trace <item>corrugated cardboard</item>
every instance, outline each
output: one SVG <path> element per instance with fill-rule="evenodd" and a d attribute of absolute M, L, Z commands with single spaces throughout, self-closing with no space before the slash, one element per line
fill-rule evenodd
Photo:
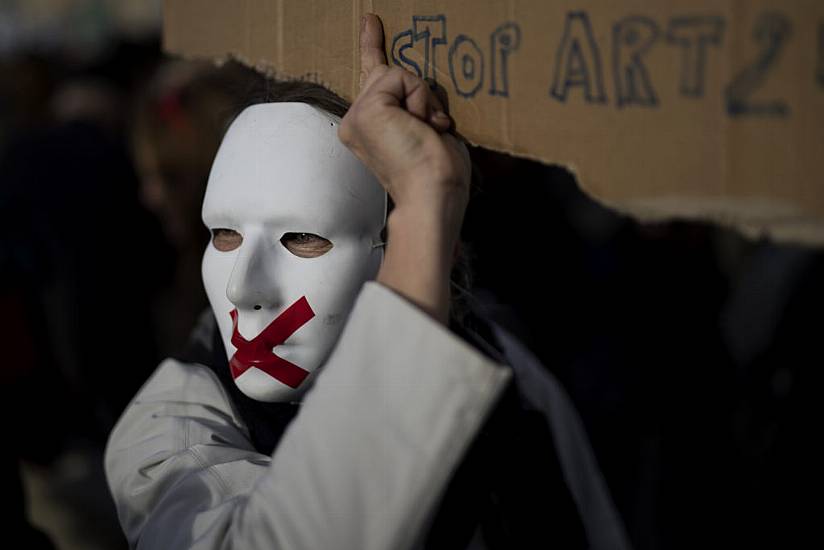
<path fill-rule="evenodd" d="M 586 191 L 604 203 L 646 219 L 677 216 L 720 221 L 753 233 L 767 231 L 776 238 L 824 244 L 824 182 L 820 173 L 824 155 L 824 0 L 520 0 L 490 1 L 190 0 L 165 0 L 164 44 L 167 51 L 190 57 L 236 58 L 278 77 L 301 78 L 322 82 L 351 101 L 356 96 L 359 72 L 358 39 L 360 15 L 371 10 L 383 19 L 388 60 L 437 80 L 449 93 L 450 108 L 460 133 L 474 144 L 570 168 Z"/>

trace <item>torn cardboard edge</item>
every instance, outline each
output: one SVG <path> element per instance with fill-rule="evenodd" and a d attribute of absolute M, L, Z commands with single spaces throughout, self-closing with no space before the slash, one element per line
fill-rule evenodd
<path fill-rule="evenodd" d="M 436 3 L 368 2 L 370 10 L 384 15 L 387 58 L 419 72 L 430 71 L 442 83 L 453 75 L 454 90 L 447 89 L 458 128 L 469 143 L 523 158 L 563 167 L 571 172 L 583 191 L 602 205 L 645 222 L 690 219 L 736 228 L 747 236 L 816 245 L 824 245 L 824 187 L 817 161 L 824 156 L 824 79 L 816 90 L 798 75 L 813 74 L 815 61 L 807 49 L 820 31 L 820 63 L 824 64 L 824 3 L 766 0 L 744 5 L 733 0 L 681 2 L 677 0 L 665 6 L 639 1 L 634 13 L 649 11 L 651 16 L 625 16 L 626 8 L 597 0 L 582 1 L 576 7 L 562 1 L 534 2 L 510 0 L 505 11 L 489 5 L 489 13 L 468 13 L 465 3 L 450 1 Z M 316 81 L 351 101 L 359 66 L 355 53 L 360 2 L 345 7 L 323 0 L 313 2 L 311 13 L 275 0 L 238 0 L 229 33 L 221 27 L 221 10 L 233 9 L 209 0 L 205 12 L 189 0 L 166 0 L 174 13 L 174 23 L 166 25 L 163 39 L 174 38 L 173 51 L 189 58 L 210 58 L 221 64 L 232 58 L 275 79 Z M 639 61 L 619 61 L 621 28 L 636 30 L 642 40 L 654 28 L 672 31 L 673 23 L 687 21 L 698 12 L 707 21 L 726 22 L 726 38 L 705 52 L 704 86 L 714 94 L 696 98 L 662 85 L 679 81 L 677 61 L 659 40 L 647 51 L 636 51 Z M 455 78 L 454 59 L 463 59 L 463 77 L 469 75 L 467 61 L 482 61 L 485 47 L 495 55 L 494 29 L 491 47 L 466 37 L 489 35 L 498 20 L 521 14 L 518 33 L 523 48 L 509 56 L 509 97 L 506 101 L 480 87 L 469 98 Z M 575 76 L 569 66 L 589 59 L 569 52 L 598 46 L 603 47 L 602 103 L 586 96 L 599 82 L 591 75 L 564 88 L 565 101 L 547 96 L 547 64 Z M 626 82 L 657 89 L 654 105 L 612 105 L 615 100 L 607 90 L 609 79 L 609 43 L 613 40 L 612 65 L 648 69 L 649 81 L 635 76 Z M 768 64 L 775 74 L 754 74 L 761 80 L 732 92 L 723 84 L 739 82 L 766 51 L 750 34 L 762 27 L 772 32 L 773 58 Z M 196 14 L 216 38 L 214 42 L 187 35 L 186 16 Z M 747 100 L 736 107 L 767 110 L 748 117 L 731 114 L 730 93 Z M 528 36 L 546 38 L 549 50 L 538 50 Z M 268 26 L 256 20 L 257 13 L 279 18 Z M 787 102 L 767 101 L 772 97 L 787 97 Z M 462 47 L 468 52 L 463 58 L 454 56 Z M 351 25 L 329 20 L 351 18 Z M 814 22 L 819 11 L 822 22 L 820 30 Z M 272 40 L 272 28 L 281 34 Z"/>
<path fill-rule="evenodd" d="M 493 150 L 526 160 L 563 168 L 569 172 L 580 189 L 600 205 L 621 214 L 630 216 L 640 223 L 657 223 L 681 220 L 702 223 L 711 223 L 738 232 L 752 240 L 769 239 L 782 243 L 818 247 L 824 246 L 824 222 L 814 217 L 799 220 L 795 208 L 787 208 L 783 214 L 776 212 L 778 205 L 760 200 L 752 200 L 752 206 L 745 209 L 759 212 L 763 222 L 754 224 L 750 218 L 735 211 L 743 207 L 738 199 L 734 205 L 723 206 L 723 199 L 688 199 L 684 197 L 660 197 L 636 200 L 632 202 L 616 202 L 601 198 L 588 191 L 575 166 L 558 161 L 497 147 Z M 316 74 L 309 77 L 295 77 L 280 72 L 264 60 L 253 63 L 236 53 L 228 53 L 223 56 L 208 58 L 219 67 L 233 60 L 276 80 L 308 80 L 326 87 L 345 98 L 344 92 L 336 89 L 329 83 L 316 79 Z M 204 60 L 203 56 L 189 55 L 179 55 L 186 60 Z M 485 147 L 484 143 L 479 143 L 465 137 L 465 141 L 474 146 Z"/>
<path fill-rule="evenodd" d="M 782 214 L 777 204 L 755 200 L 747 210 L 760 212 L 765 222 L 753 223 L 750 219 L 735 212 L 741 206 L 740 201 L 733 205 L 724 206 L 721 199 L 687 199 L 683 197 L 660 197 L 638 200 L 628 203 L 615 202 L 602 199 L 586 190 L 585 182 L 581 180 L 575 166 L 526 154 L 519 154 L 504 148 L 497 148 L 492 150 L 526 160 L 563 168 L 571 174 L 575 182 L 584 193 L 598 204 L 621 215 L 628 215 L 641 224 L 680 221 L 715 224 L 726 229 L 737 231 L 751 240 L 772 239 L 777 242 L 817 247 L 824 246 L 824 222 L 814 217 L 799 219 L 796 209 L 790 207 Z M 279 73 L 276 68 L 264 61 L 253 63 L 236 53 L 228 53 L 222 56 L 207 58 L 219 67 L 234 60 L 274 80 L 301 80 L 305 79 Z M 329 88 L 343 98 L 343 93 L 327 83 L 314 79 L 307 79 Z M 201 61 L 205 57 L 181 54 L 181 58 L 193 61 Z M 484 145 L 465 138 L 466 142 L 473 146 L 484 147 Z"/>

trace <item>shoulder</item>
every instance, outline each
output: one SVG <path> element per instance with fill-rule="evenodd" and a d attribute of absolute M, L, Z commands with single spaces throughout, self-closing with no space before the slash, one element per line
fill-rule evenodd
<path fill-rule="evenodd" d="M 137 393 L 122 414 L 109 436 L 105 451 L 106 466 L 112 471 L 123 471 L 123 466 L 149 462 L 161 456 L 169 456 L 197 445 L 208 445 L 220 440 L 242 449 L 251 449 L 247 427 L 240 418 L 221 384 L 211 370 L 195 363 L 187 363 L 171 358 L 163 361 Z"/>
<path fill-rule="evenodd" d="M 109 436 L 104 454 L 105 475 L 125 534 L 133 546 L 140 537 L 145 525 L 153 518 L 161 523 L 174 521 L 175 512 L 170 515 L 169 511 L 184 504 L 192 513 L 201 509 L 214 499 L 220 501 L 244 494 L 251 489 L 269 462 L 269 457 L 259 454 L 251 444 L 247 428 L 236 413 L 220 383 L 209 369 L 198 364 L 168 359 L 162 362 L 126 408 Z M 154 536 L 175 536 L 167 527 L 152 529 Z"/>
<path fill-rule="evenodd" d="M 231 413 L 231 402 L 222 385 L 212 370 L 199 363 L 185 362 L 175 358 L 167 358 L 159 364 L 155 371 L 137 394 L 133 403 L 143 404 L 152 402 L 161 403 L 168 403 L 207 404 L 224 409 Z"/>

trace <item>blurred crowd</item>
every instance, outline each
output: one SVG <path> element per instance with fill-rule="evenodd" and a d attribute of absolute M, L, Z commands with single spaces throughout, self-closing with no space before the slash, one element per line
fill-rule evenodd
<path fill-rule="evenodd" d="M 125 406 L 159 361 L 183 348 L 192 325 L 207 304 L 200 280 L 200 259 L 209 234 L 200 220 L 200 205 L 211 163 L 227 120 L 256 74 L 232 62 L 219 68 L 210 62 L 186 62 L 162 56 L 158 27 L 141 36 L 111 36 L 94 51 L 58 47 L 38 40 L 3 53 L 0 63 L 0 299 L 3 346 L 9 352 L 0 376 L 3 414 L 8 426 L 3 478 L 13 490 L 12 507 L 21 538 L 33 547 L 119 548 L 124 545 L 102 475 L 100 458 L 105 439 Z M 25 519 L 27 509 L 32 519 L 38 529 Z"/>
<path fill-rule="evenodd" d="M 818 454 L 812 441 L 819 408 L 814 392 L 823 355 L 815 312 L 824 309 L 824 256 L 819 250 L 746 238 L 723 226 L 682 221 L 642 225 L 585 197 L 567 171 L 473 148 L 477 180 L 462 236 L 470 246 L 475 298 L 491 317 L 520 336 L 567 388 L 582 415 L 600 463 L 636 549 L 717 546 L 795 548 L 815 539 L 812 499 Z M 207 305 L 200 279 L 200 259 L 209 235 L 200 221 L 200 205 L 212 159 L 230 115 L 259 76 L 240 65 L 176 60 L 162 55 L 157 21 L 140 34 L 115 34 L 79 51 L 17 37 L 8 11 L 0 15 L 0 328 L 7 355 L 0 376 L 6 439 L 2 478 L 11 491 L 11 523 L 25 548 L 125 548 L 103 478 L 101 456 L 106 437 L 128 401 L 161 360 L 183 346 L 196 317 Z"/>

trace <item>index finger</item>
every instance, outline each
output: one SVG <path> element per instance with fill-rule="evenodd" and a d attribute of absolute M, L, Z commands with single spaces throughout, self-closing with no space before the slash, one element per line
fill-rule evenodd
<path fill-rule="evenodd" d="M 387 65 L 387 62 L 383 47 L 384 37 L 382 23 L 380 19 L 374 13 L 367 13 L 362 17 L 361 22 L 359 42 L 361 67 L 360 68 L 360 88 L 363 89 L 370 75 L 375 68 L 381 65 Z"/>

